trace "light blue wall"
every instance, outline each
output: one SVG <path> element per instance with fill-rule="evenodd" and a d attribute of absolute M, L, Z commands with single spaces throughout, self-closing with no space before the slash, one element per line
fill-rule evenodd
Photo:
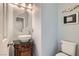
<path fill-rule="evenodd" d="M 35 57 L 36 56 L 40 56 L 41 54 L 41 6 L 40 5 L 42 4 L 35 4 L 34 7 L 33 11 L 36 11 L 32 13 L 32 26 L 33 30 L 32 37 L 34 41 L 34 50 L 33 48 L 34 52 Z"/>
<path fill-rule="evenodd" d="M 41 4 L 41 17 L 42 27 L 41 31 L 42 29 L 42 40 L 41 38 L 42 46 L 42 56 L 48 56 L 55 55 L 55 54 L 57 50 L 57 25 L 58 15 L 57 4 L 52 4 L 54 3 L 50 4 L 52 3 L 48 4 Z"/>
<path fill-rule="evenodd" d="M 73 7 L 77 4 L 71 4 L 73 3 L 69 4 L 68 4 L 64 3 L 66 4 L 59 4 L 58 11 L 58 39 L 60 43 L 60 40 L 65 40 L 75 42 L 78 44 L 77 49 L 77 53 L 75 54 L 79 55 L 79 23 L 73 24 L 63 24 L 63 16 L 66 15 L 73 14 L 74 13 L 78 13 L 79 12 L 79 8 L 76 9 L 71 12 L 68 12 L 62 13 L 63 10 L 69 8 Z M 78 3 L 78 5 L 79 5 L 79 4 Z M 79 19 L 78 20 L 79 22 Z M 59 47 L 60 47 L 60 46 L 59 45 Z"/>

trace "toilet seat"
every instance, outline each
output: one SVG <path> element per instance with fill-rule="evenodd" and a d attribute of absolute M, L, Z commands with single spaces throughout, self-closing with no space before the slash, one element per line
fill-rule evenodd
<path fill-rule="evenodd" d="M 55 55 L 57 56 L 70 56 L 62 52 L 60 52 Z"/>

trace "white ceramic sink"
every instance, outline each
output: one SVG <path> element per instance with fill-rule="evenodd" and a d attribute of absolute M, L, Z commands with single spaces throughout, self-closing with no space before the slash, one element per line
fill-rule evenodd
<path fill-rule="evenodd" d="M 18 38 L 20 40 L 23 42 L 24 42 L 28 41 L 31 37 L 31 35 L 19 35 Z"/>

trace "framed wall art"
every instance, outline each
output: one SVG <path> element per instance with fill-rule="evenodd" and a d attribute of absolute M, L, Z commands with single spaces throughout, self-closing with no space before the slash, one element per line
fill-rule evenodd
<path fill-rule="evenodd" d="M 69 16 L 64 16 L 64 24 L 72 24 L 76 23 L 74 24 L 78 23 L 78 13 L 74 13 L 76 14 L 67 15 Z"/>

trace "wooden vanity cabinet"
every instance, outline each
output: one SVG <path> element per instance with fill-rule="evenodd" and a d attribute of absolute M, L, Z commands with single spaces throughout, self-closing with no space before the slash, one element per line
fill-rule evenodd
<path fill-rule="evenodd" d="M 17 56 L 33 56 L 33 44 L 31 43 L 27 44 L 15 44 L 14 47 L 14 55 Z"/>

